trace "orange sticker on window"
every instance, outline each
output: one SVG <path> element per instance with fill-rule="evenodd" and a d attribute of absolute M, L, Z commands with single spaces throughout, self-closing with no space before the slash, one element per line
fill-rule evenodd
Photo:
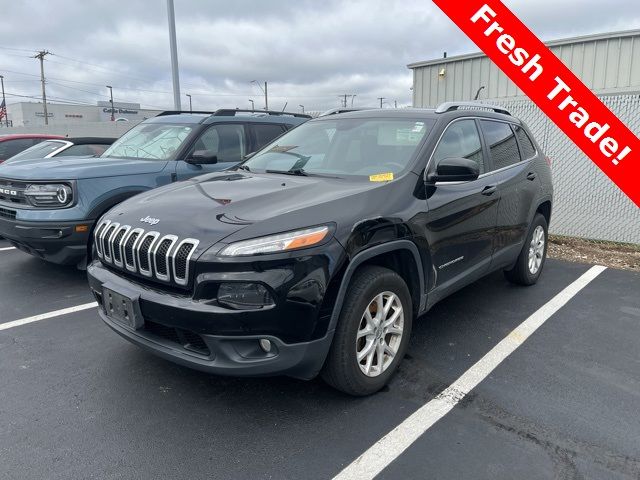
<path fill-rule="evenodd" d="M 372 175 L 371 174 L 369 178 L 371 182 L 381 182 L 390 181 L 394 179 L 394 176 L 392 172 L 388 172 L 390 173 L 384 173 Z"/>

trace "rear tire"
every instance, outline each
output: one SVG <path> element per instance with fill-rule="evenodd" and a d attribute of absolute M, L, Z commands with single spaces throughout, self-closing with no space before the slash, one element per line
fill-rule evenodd
<path fill-rule="evenodd" d="M 331 348 L 321 374 L 323 378 L 328 384 L 341 391 L 354 396 L 363 396 L 373 394 L 385 386 L 395 372 L 406 352 L 411 332 L 413 316 L 411 296 L 406 283 L 396 272 L 379 266 L 364 266 L 355 273 L 350 283 L 343 305 Z"/>
<path fill-rule="evenodd" d="M 546 258 L 548 241 L 548 226 L 545 218 L 542 214 L 537 213 L 534 218 L 522 249 L 514 267 L 510 270 L 504 270 L 505 277 L 511 282 L 516 284 L 529 286 L 535 284 L 538 280 L 543 269 Z"/>

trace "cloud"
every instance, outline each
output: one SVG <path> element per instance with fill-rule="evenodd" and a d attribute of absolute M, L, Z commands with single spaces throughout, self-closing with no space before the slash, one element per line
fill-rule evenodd
<path fill-rule="evenodd" d="M 408 63 L 442 56 L 443 52 L 454 55 L 478 50 L 432 3 L 421 0 L 354 0 L 350 1 L 274 0 L 237 0 L 233 2 L 192 0 L 175 0 L 182 93 L 193 94 L 194 108 L 249 107 L 249 97 L 262 106 L 262 92 L 250 80 L 269 81 L 270 107 L 296 109 L 303 103 L 307 110 L 321 110 L 338 105 L 340 94 L 357 94 L 354 105 L 376 105 L 379 97 L 386 97 L 388 102 L 410 103 L 411 72 L 405 67 Z M 29 0 L 11 3 L 3 9 L 3 28 L 0 33 L 0 65 L 8 93 L 39 97 L 38 62 L 29 57 L 35 49 L 45 48 L 57 55 L 48 56 L 46 64 L 49 98 L 91 103 L 107 99 L 106 84 L 113 85 L 115 100 L 130 101 L 160 108 L 171 108 L 172 101 L 165 2 L 136 0 L 106 2 L 95 0 L 45 2 Z M 640 14 L 634 1 L 611 0 L 605 3 L 593 0 L 537 1 L 511 0 L 506 4 L 544 40 L 591 33 L 633 28 L 640 25 Z"/>

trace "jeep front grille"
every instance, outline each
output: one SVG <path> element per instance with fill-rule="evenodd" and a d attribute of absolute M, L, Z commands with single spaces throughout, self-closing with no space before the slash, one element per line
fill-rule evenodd
<path fill-rule="evenodd" d="M 185 287 L 188 283 L 191 258 L 199 243 L 196 239 L 189 238 L 181 240 L 175 235 L 161 235 L 158 231 L 152 231 L 146 232 L 140 228 L 133 229 L 128 225 L 121 225 L 104 219 L 95 230 L 95 244 L 98 255 L 103 263 L 112 265 L 143 276 L 167 282 L 172 282 Z"/>

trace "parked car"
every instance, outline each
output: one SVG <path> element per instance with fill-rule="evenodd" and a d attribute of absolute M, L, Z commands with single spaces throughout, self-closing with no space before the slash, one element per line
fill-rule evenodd
<path fill-rule="evenodd" d="M 43 159 L 56 157 L 77 156 L 93 157 L 101 155 L 116 139 L 114 138 L 89 137 L 78 137 L 74 138 L 66 138 L 45 140 L 11 157 L 4 162 L 5 165 L 14 162 L 24 160 Z"/>
<path fill-rule="evenodd" d="M 9 158 L 47 139 L 60 139 L 64 138 L 63 136 L 34 134 L 9 134 L 7 135 L 0 135 L 0 164 Z"/>
<path fill-rule="evenodd" d="M 206 173 L 223 170 L 238 163 L 250 152 L 254 151 L 289 129 L 307 120 L 308 116 L 278 112 L 249 113 L 233 110 L 220 110 L 214 113 L 200 113 L 166 112 L 138 124 L 116 141 L 99 158 L 59 157 L 42 160 L 26 160 L 0 166 L 0 234 L 18 249 L 54 263 L 77 265 L 84 268 L 87 257 L 91 252 L 91 235 L 95 222 L 105 211 L 124 200 L 137 194 L 160 186 Z"/>
<path fill-rule="evenodd" d="M 546 256 L 548 226 L 552 207 L 551 167 L 526 126 L 503 109 L 482 105 L 486 111 L 465 109 L 466 104 L 444 104 L 435 110 L 393 109 L 355 112 L 313 119 L 282 136 L 231 171 L 215 173 L 146 193 L 120 204 L 102 217 L 94 234 L 99 259 L 88 266 L 89 281 L 105 323 L 124 338 L 174 362 L 216 374 L 241 375 L 284 374 L 309 380 L 320 372 L 328 383 L 351 395 L 367 395 L 385 386 L 406 352 L 414 318 L 428 311 L 436 302 L 494 270 L 504 270 L 509 281 L 530 286 L 539 279 Z"/>

